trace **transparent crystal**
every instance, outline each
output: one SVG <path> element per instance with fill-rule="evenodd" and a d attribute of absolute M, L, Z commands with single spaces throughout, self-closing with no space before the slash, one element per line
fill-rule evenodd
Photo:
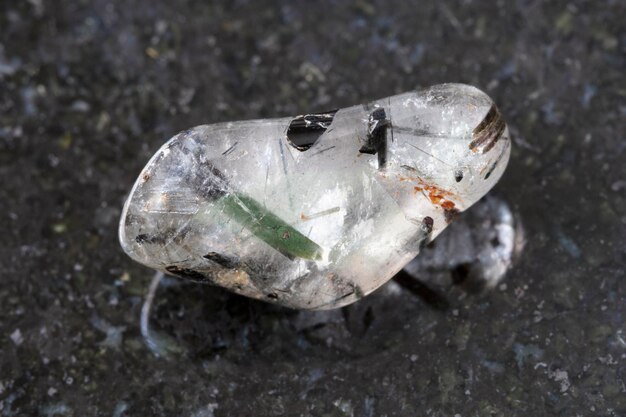
<path fill-rule="evenodd" d="M 505 170 L 511 150 L 508 129 L 491 99 L 475 87 L 458 84 L 443 84 L 331 112 L 293 117 L 214 124 L 195 127 L 173 137 L 150 159 L 134 186 L 124 208 L 119 231 L 121 244 L 126 253 L 138 262 L 173 275 L 222 286 L 240 294 L 294 308 L 313 309 L 336 308 L 353 302 L 384 284 L 417 255 L 421 247 L 437 236 L 458 213 L 469 207 L 491 189 Z"/>

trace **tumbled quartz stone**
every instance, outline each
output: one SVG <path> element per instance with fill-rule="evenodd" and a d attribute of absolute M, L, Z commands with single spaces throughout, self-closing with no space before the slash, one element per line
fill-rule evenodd
<path fill-rule="evenodd" d="M 460 213 L 482 197 L 501 177 L 510 155 L 509 131 L 490 97 L 474 87 L 460 84 L 443 84 L 335 111 L 284 118 L 244 121 L 199 126 L 175 135 L 150 160 L 138 178 L 125 204 L 118 232 L 123 249 L 133 259 L 152 268 L 187 279 L 215 284 L 243 295 L 294 308 L 309 309 L 330 309 L 350 304 L 384 284 L 416 256 L 423 246 L 434 238 Z"/>

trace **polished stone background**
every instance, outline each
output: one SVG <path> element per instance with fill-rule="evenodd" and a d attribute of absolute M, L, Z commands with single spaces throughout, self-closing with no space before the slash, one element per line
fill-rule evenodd
<path fill-rule="evenodd" d="M 117 416 L 583 416 L 626 416 L 626 267 L 625 6 L 622 1 L 345 1 L 65 1 L 0 1 L 0 415 Z M 509 168 L 495 192 L 510 204 L 523 221 L 528 244 L 502 285 L 484 295 L 466 295 L 455 288 L 443 289 L 451 307 L 440 310 L 407 293 L 384 289 L 347 309 L 329 313 L 299 313 L 230 295 L 218 289 L 166 280 L 158 291 L 152 319 L 154 329 L 170 336 L 174 347 L 168 357 L 154 357 L 139 334 L 139 313 L 152 273 L 122 254 L 117 241 L 117 223 L 126 193 L 148 158 L 175 132 L 202 123 L 297 114 L 350 105 L 445 81 L 467 82 L 485 90 L 496 100 L 510 125 L 515 143 Z"/>

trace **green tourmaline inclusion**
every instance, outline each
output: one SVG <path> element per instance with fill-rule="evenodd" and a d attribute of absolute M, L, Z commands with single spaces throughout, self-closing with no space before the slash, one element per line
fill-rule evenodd
<path fill-rule="evenodd" d="M 223 212 L 229 217 L 266 243 L 289 258 L 300 258 L 312 260 L 321 260 L 323 251 L 321 247 L 260 204 L 255 200 L 241 193 L 231 193 L 221 198 L 220 202 L 223 206 Z"/>

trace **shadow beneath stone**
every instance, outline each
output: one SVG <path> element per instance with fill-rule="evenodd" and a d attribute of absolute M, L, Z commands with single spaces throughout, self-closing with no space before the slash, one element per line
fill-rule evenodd
<path fill-rule="evenodd" d="M 467 294 L 482 293 L 500 282 L 516 255 L 521 251 L 520 228 L 507 204 L 499 199 L 491 197 L 483 200 L 465 214 L 420 255 L 383 287 L 356 303 L 341 309 L 320 311 L 298 311 L 239 296 L 217 287 L 182 282 L 174 278 L 166 278 L 156 297 L 151 319 L 153 330 L 172 336 L 168 340 L 178 343 L 178 350 L 193 360 L 225 357 L 234 362 L 251 360 L 273 362 L 276 358 L 300 360 L 304 357 L 340 360 L 353 359 L 381 353 L 403 343 L 407 328 L 418 326 L 417 334 L 428 331 L 432 324 L 449 316 L 452 307 L 462 299 L 471 304 L 472 300 Z"/>

